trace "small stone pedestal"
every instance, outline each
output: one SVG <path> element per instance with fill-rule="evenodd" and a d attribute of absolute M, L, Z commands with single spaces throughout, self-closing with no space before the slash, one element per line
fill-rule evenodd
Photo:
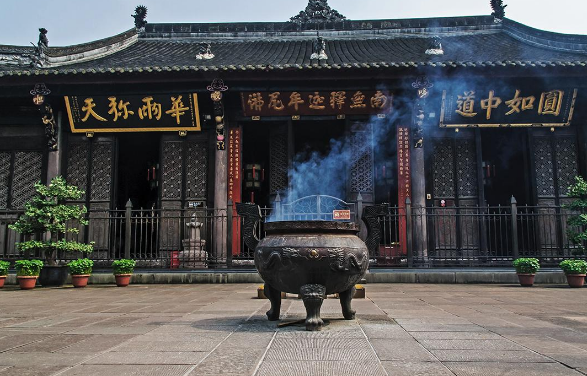
<path fill-rule="evenodd" d="M 182 240 L 183 251 L 179 252 L 180 267 L 187 268 L 207 268 L 208 264 L 208 254 L 205 250 L 206 241 L 201 239 L 201 228 L 203 223 L 197 221 L 195 214 L 191 217 L 191 221 L 185 225 L 190 229 L 190 238 Z"/>

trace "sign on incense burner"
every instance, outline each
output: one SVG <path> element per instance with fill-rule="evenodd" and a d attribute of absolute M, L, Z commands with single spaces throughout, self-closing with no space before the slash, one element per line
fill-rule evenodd
<path fill-rule="evenodd" d="M 141 95 L 81 96 L 64 96 L 72 133 L 99 132 L 139 132 L 162 131 L 201 131 L 200 124 L 197 93 L 175 93 L 171 94 Z"/>
<path fill-rule="evenodd" d="M 578 90 L 566 88 L 544 88 L 536 89 L 504 88 L 496 89 L 491 87 L 477 88 L 473 86 L 463 89 L 462 85 L 459 90 L 449 91 L 443 90 L 440 120 L 440 128 L 479 127 L 563 127 L 571 125 Z"/>
<path fill-rule="evenodd" d="M 351 219 L 351 215 L 350 210 L 333 210 L 333 220 L 349 220 Z"/>
<path fill-rule="evenodd" d="M 244 115 L 253 117 L 262 116 L 288 116 L 311 115 L 341 115 L 364 114 L 383 114 L 391 112 L 393 108 L 393 97 L 380 90 L 355 90 L 343 91 L 325 90 L 321 91 L 304 92 L 290 91 L 260 92 L 241 92 L 242 107 Z"/>

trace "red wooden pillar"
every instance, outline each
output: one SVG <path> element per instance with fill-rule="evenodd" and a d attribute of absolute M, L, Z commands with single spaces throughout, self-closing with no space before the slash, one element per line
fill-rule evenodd
<path fill-rule="evenodd" d="M 399 238 L 401 254 L 407 257 L 407 232 L 406 221 L 407 221 L 405 208 L 406 206 L 406 198 L 411 198 L 411 177 L 410 154 L 410 131 L 409 127 L 397 126 L 397 139 L 398 179 L 398 192 L 399 224 Z"/>
<path fill-rule="evenodd" d="M 232 200 L 233 206 L 233 213 L 236 213 L 236 203 L 242 201 L 242 146 L 242 127 L 236 127 L 230 128 L 228 134 L 228 160 L 227 199 Z M 239 255 L 241 251 L 241 224 L 239 216 L 235 216 L 233 219 L 232 234 L 232 255 Z"/>

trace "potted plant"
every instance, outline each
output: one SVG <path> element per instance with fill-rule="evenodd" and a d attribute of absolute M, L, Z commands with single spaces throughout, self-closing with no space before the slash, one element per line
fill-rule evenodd
<path fill-rule="evenodd" d="M 136 264 L 135 260 L 129 259 L 120 259 L 118 260 L 114 260 L 112 264 L 113 269 L 113 273 L 115 277 L 117 286 L 122 287 L 128 286 L 130 282 L 130 279 L 134 270 Z"/>
<path fill-rule="evenodd" d="M 72 279 L 73 286 L 77 288 L 86 287 L 93 268 L 93 261 L 86 258 L 71 261 L 67 264 L 69 268 Z"/>
<path fill-rule="evenodd" d="M 0 288 L 2 288 L 4 286 L 6 278 L 7 278 L 9 266 L 10 266 L 10 263 L 6 261 L 0 261 Z"/>
<path fill-rule="evenodd" d="M 93 251 L 93 243 L 87 244 L 67 239 L 66 234 L 79 234 L 79 229 L 75 226 L 71 226 L 71 220 L 76 221 L 81 225 L 87 225 L 89 221 L 85 220 L 86 206 L 76 204 L 68 204 L 67 201 L 77 200 L 85 193 L 75 186 L 67 184 L 64 178 L 58 176 L 51 180 L 50 184 L 46 186 L 39 182 L 34 185 L 37 194 L 30 201 L 25 204 L 25 213 L 13 224 L 8 227 L 20 233 L 35 238 L 17 243 L 18 249 L 22 252 L 34 252 L 31 254 L 43 254 L 46 266 L 38 281 L 43 285 L 63 285 L 67 276 L 67 269 L 57 264 L 57 252 L 77 252 L 88 253 Z"/>
<path fill-rule="evenodd" d="M 587 261 L 583 260 L 563 260 L 559 265 L 564 272 L 567 278 L 568 283 L 570 287 L 582 287 L 584 283 L 585 278 L 587 271 Z"/>
<path fill-rule="evenodd" d="M 575 176 L 575 182 L 573 185 L 569 186 L 567 195 L 576 199 L 562 206 L 574 212 L 567 218 L 567 234 L 575 247 L 571 252 L 574 255 L 586 255 L 585 241 L 587 241 L 587 216 L 584 211 L 587 207 L 587 182 L 580 176 Z"/>
<path fill-rule="evenodd" d="M 26 290 L 33 289 L 35 286 L 38 277 L 43 266 L 43 261 L 34 259 L 32 260 L 19 260 L 15 261 L 15 266 L 17 278 L 21 289 Z"/>
<path fill-rule="evenodd" d="M 513 261 L 513 265 L 517 273 L 521 286 L 528 287 L 534 286 L 533 285 L 536 273 L 540 268 L 539 260 L 535 258 L 519 258 Z"/>

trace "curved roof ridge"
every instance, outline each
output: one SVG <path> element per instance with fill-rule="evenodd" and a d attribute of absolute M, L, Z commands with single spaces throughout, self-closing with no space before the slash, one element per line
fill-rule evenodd
<path fill-rule="evenodd" d="M 517 40 L 530 44 L 537 47 L 541 47 L 553 50 L 578 53 L 587 53 L 587 35 L 571 34 L 566 34 L 542 30 L 528 26 L 506 18 L 503 21 L 504 31 Z"/>

